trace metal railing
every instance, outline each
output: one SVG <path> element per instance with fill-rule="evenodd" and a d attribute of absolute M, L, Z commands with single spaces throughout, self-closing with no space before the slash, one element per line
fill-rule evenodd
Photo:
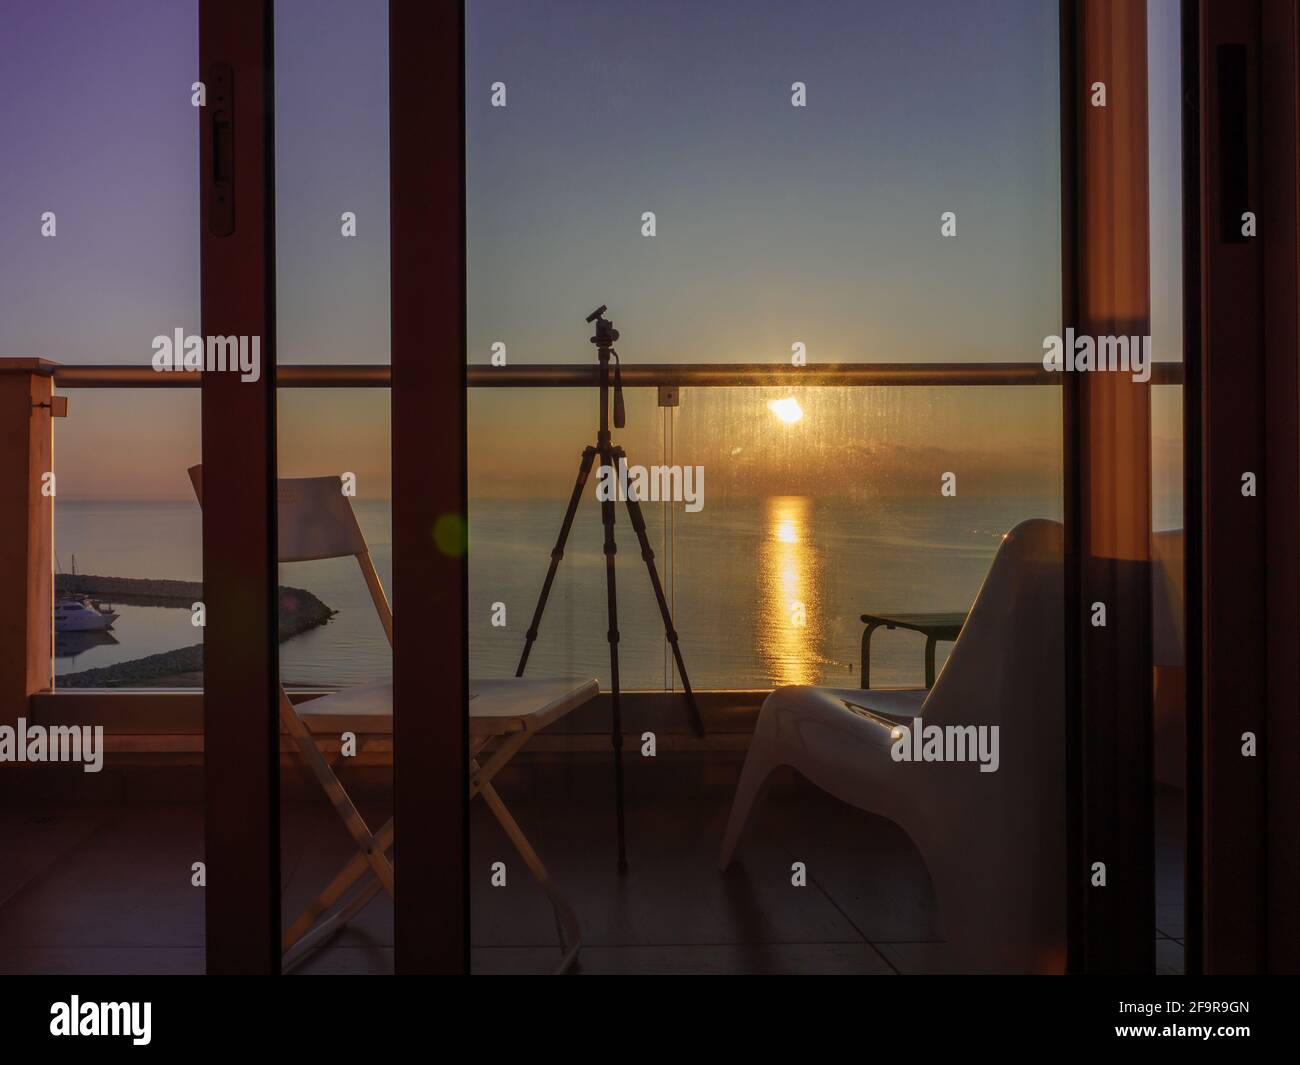
<path fill-rule="evenodd" d="M 1039 363 L 830 363 L 801 366 L 759 363 L 663 364 L 626 365 L 622 370 L 623 387 L 689 386 L 693 387 L 832 386 L 917 387 L 952 386 L 1061 386 L 1065 373 L 1045 371 Z M 200 371 L 157 372 L 150 365 L 53 365 L 54 386 L 61 388 L 197 388 L 200 384 Z M 469 387 L 578 387 L 598 385 L 598 365 L 545 364 L 530 366 L 500 367 L 472 364 L 466 369 Z M 389 388 L 393 384 L 390 366 L 380 364 L 280 365 L 276 373 L 278 388 Z M 1159 362 L 1152 365 L 1151 384 L 1168 385 L 1183 383 L 1182 363 Z"/>

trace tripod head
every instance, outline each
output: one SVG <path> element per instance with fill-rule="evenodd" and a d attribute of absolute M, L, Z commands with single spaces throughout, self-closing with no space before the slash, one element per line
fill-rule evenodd
<path fill-rule="evenodd" d="M 611 321 L 604 318 L 604 314 L 607 310 L 607 305 L 602 305 L 586 317 L 585 322 L 590 323 L 595 323 L 596 335 L 589 338 L 591 343 L 600 348 L 607 347 L 621 338 L 620 334 Z"/>
<path fill-rule="evenodd" d="M 624 428 L 626 423 L 625 407 L 621 384 L 621 360 L 611 344 L 620 339 L 620 333 L 604 315 L 608 306 L 603 304 L 585 318 L 586 323 L 595 323 L 596 334 L 588 339 L 597 347 L 601 371 L 600 401 L 601 405 L 601 439 L 608 441 L 606 406 L 609 362 L 612 354 L 615 363 L 614 380 L 613 418 L 615 428 Z"/>

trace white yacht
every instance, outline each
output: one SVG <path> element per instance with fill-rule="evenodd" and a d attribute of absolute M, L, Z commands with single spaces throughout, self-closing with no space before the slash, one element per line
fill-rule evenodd
<path fill-rule="evenodd" d="M 119 615 L 111 609 L 91 600 L 73 596 L 59 598 L 55 605 L 54 616 L 56 631 L 70 632 L 75 631 L 96 631 L 110 628 Z"/>

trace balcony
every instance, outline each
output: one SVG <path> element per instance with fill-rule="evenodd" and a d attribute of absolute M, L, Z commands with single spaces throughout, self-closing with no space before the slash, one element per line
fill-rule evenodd
<path fill-rule="evenodd" d="M 710 497 L 699 515 L 670 504 L 647 504 L 647 520 L 707 729 L 696 737 L 627 521 L 619 521 L 624 731 L 629 739 L 626 788 L 630 873 L 615 868 L 608 692 L 539 734 L 495 781 L 498 790 L 578 912 L 583 931 L 580 972 L 922 972 L 944 967 L 945 933 L 925 860 L 897 823 L 837 801 L 788 768 L 779 773 L 735 866 L 719 874 L 716 853 L 760 707 L 774 685 L 805 683 L 857 687 L 864 609 L 968 609 L 1007 528 L 1024 517 L 1060 517 L 1059 462 L 1050 457 L 1040 493 L 1009 497 L 983 486 L 970 501 L 930 492 L 905 513 L 887 492 L 862 490 L 846 504 L 858 532 L 781 482 L 773 495 L 751 496 L 744 466 L 728 477 L 725 455 L 762 443 L 743 434 L 774 397 L 796 396 L 807 417 L 825 424 L 797 442 L 801 478 L 833 478 L 843 453 L 837 427 L 860 424 L 863 403 L 959 410 L 965 397 L 980 396 L 979 409 L 1011 404 L 1059 448 L 1060 377 L 1029 365 L 827 365 L 810 371 L 752 366 L 646 366 L 623 371 L 636 454 L 655 464 L 707 454 Z M 31 723 L 105 727 L 106 770 L 92 777 L 65 766 L 5 766 L 6 831 L 26 858 L 11 871 L 0 908 L 0 966 L 10 972 L 203 971 L 203 895 L 177 873 L 203 853 L 201 673 L 157 678 L 147 687 L 88 688 L 62 685 L 49 669 L 51 557 L 39 555 L 20 573 L 29 595 L 27 646 L 48 651 L 29 665 L 26 716 Z M 559 492 L 548 501 L 471 498 L 471 675 L 509 676 L 564 504 Z M 599 508 L 584 499 L 565 567 L 572 581 L 559 585 L 530 669 L 541 674 L 608 676 L 601 604 L 583 600 L 599 587 Z M 281 736 L 283 913 L 287 924 L 354 846 L 286 734 Z M 548 972 L 557 958 L 551 909 L 519 867 L 513 892 L 472 874 L 472 967 L 475 972 Z M 196 387 L 199 375 L 4 360 L 0 376 L 9 391 L 68 406 L 68 418 L 91 417 L 103 389 L 168 391 Z M 1158 907 L 1153 929 L 1159 972 L 1182 971 L 1183 798 L 1175 787 L 1158 786 Z M 360 732 L 355 757 L 343 759 L 339 735 L 324 728 L 315 739 L 372 826 L 391 815 L 393 734 Z M 300 964 L 299 972 L 392 972 L 392 903 L 380 895 L 348 928 Z M 579 367 L 485 368 L 471 370 L 471 440 L 504 387 L 525 396 L 563 388 L 571 407 L 595 398 L 595 371 Z M 873 687 L 915 687 L 921 683 L 922 650 L 916 634 L 880 632 L 872 650 Z M 321 651 L 282 657 L 283 678 L 298 705 L 357 678 Z M 296 366 L 280 371 L 279 389 L 389 389 L 387 368 Z M 470 867 L 477 874 L 511 853 L 509 842 L 483 803 L 472 805 Z M 60 503 L 29 479 L 16 501 L 35 530 L 50 528 L 60 553 Z M 59 425 L 38 406 L 30 424 L 32 453 L 50 454 Z M 358 511 L 385 580 L 388 574 L 380 517 Z M 896 486 L 917 470 L 880 468 L 891 456 L 880 450 L 871 483 Z M 815 620 L 793 629 L 777 614 L 802 595 Z M 1157 364 L 1156 390 L 1180 388 L 1181 365 Z M 488 606 L 500 596 L 510 600 L 514 624 L 493 627 Z M 804 890 L 788 886 L 795 861 L 813 871 Z M 640 737 L 656 736 L 656 758 L 636 758 Z M 93 930 L 62 918 L 70 912 L 98 915 Z M 365 616 L 364 585 L 344 611 Z M 676 390 L 677 407 L 657 406 L 664 387 Z M 384 654 L 359 670 L 387 674 Z M 784 456 L 767 454 L 764 469 L 785 469 Z M 926 522 L 949 533 L 927 544 Z M 716 587 L 733 589 L 719 614 Z M 735 426 L 737 433 L 714 440 L 717 425 Z M 1154 505 L 1178 513 L 1177 498 Z"/>
<path fill-rule="evenodd" d="M 22 48 L 6 63 L 0 315 L 0 972 L 26 973 L 394 974 L 676 972 L 1218 974 L 1300 969 L 1300 414 L 1297 345 L 1297 10 L 1286 0 L 926 4 L 618 4 L 382 0 L 17 4 Z M 153 368 L 150 346 L 211 353 L 259 349 L 257 373 Z M 599 497 L 613 442 L 670 500 Z M 1152 377 L 1088 360 L 1129 340 L 1152 345 Z M 1032 983 L 1069 1004 L 1055 1030 L 1081 1033 L 1079 981 Z M 1057 374 L 1038 361 L 1056 333 L 1083 362 Z M 612 405 L 600 366 L 615 358 L 597 300 L 621 326 Z M 275 996 L 241 996 L 243 1020 L 290 1003 L 294 982 Z M 939 1008 L 1006 1016 L 963 985 Z"/>

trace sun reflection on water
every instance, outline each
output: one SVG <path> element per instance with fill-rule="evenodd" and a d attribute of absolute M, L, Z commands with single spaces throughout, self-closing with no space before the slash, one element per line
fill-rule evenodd
<path fill-rule="evenodd" d="M 758 629 L 758 652 L 774 685 L 813 684 L 817 679 L 815 666 L 822 628 L 819 616 L 821 601 L 821 575 L 815 552 L 809 543 L 812 500 L 806 497 L 781 496 L 765 499 L 764 520 L 765 533 L 760 555 L 761 624 Z"/>

